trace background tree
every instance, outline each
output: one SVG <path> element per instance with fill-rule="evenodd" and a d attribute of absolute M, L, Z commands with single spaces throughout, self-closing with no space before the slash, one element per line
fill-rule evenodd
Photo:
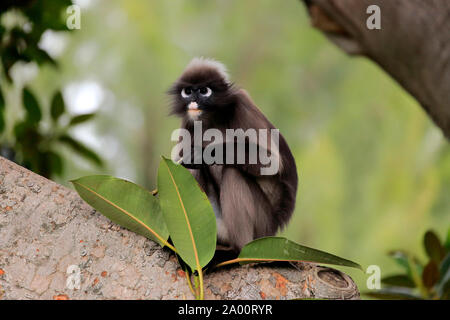
<path fill-rule="evenodd" d="M 425 2 L 418 0 L 398 0 L 394 1 L 372 0 L 330 0 L 303 0 L 306 4 L 314 26 L 325 33 L 327 37 L 347 53 L 364 55 L 377 63 L 418 100 L 423 108 L 449 139 L 450 137 L 450 24 L 448 20 L 450 13 L 450 3 L 445 0 L 433 0 Z M 367 10 L 372 5 L 378 6 L 382 23 L 381 30 L 369 29 L 366 24 L 369 17 Z"/>
<path fill-rule="evenodd" d="M 67 7 L 73 3 L 69 0 L 62 1 L 40 0 L 30 0 L 26 1 L 10 1 L 2 2 L 0 9 L 0 54 L 1 64 L 0 77 L 1 81 L 0 92 L 0 155 L 12 160 L 46 177 L 63 174 L 64 161 L 58 149 L 58 144 L 65 144 L 69 146 L 77 153 L 89 159 L 98 165 L 102 165 L 102 161 L 97 154 L 72 137 L 67 131 L 71 127 L 89 120 L 94 114 L 71 116 L 67 113 L 62 93 L 58 90 L 54 93 L 49 108 L 49 115 L 43 114 L 41 104 L 33 92 L 22 83 L 20 77 L 15 79 L 12 74 L 14 66 L 23 65 L 38 67 L 47 64 L 58 67 L 57 62 L 42 48 L 40 42 L 44 33 L 50 30 L 55 31 L 67 31 L 65 14 Z M 21 90 L 20 101 L 14 101 L 13 96 L 6 100 L 4 92 Z M 24 110 L 19 110 L 21 104 Z"/>

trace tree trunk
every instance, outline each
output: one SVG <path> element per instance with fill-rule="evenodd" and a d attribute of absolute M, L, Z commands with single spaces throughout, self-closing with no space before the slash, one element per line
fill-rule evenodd
<path fill-rule="evenodd" d="M 192 299 L 183 271 L 179 267 L 176 257 L 168 250 L 162 249 L 154 242 L 120 227 L 107 219 L 81 200 L 76 192 L 48 180 L 0 157 L 0 299 Z M 296 266 L 271 264 L 239 266 L 215 270 L 205 276 L 206 299 L 283 299 L 306 298 L 359 299 L 359 292 L 351 278 L 337 270 L 305 263 Z M 76 282 L 78 273 L 80 281 L 78 290 Z"/>
<path fill-rule="evenodd" d="M 442 130 L 446 137 L 450 139 L 450 0 L 302 0 L 307 5 L 313 26 L 324 32 L 327 37 L 347 53 L 364 55 L 376 62 L 418 100 L 422 107 Z M 370 5 L 378 5 L 381 12 L 381 29 L 370 30 L 365 23 L 371 14 L 365 12 Z"/>

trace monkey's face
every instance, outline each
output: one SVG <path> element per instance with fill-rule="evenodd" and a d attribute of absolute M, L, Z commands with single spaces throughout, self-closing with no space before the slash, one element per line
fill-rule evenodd
<path fill-rule="evenodd" d="M 184 106 L 184 111 L 190 119 L 195 120 L 199 119 L 202 114 L 206 111 L 211 109 L 211 104 L 210 99 L 213 94 L 213 90 L 208 86 L 203 86 L 194 84 L 194 85 L 185 86 L 182 88 L 180 93 L 182 102 Z"/>
<path fill-rule="evenodd" d="M 189 121 L 202 120 L 211 120 L 219 118 L 226 112 L 230 112 L 234 101 L 234 92 L 231 85 L 226 79 L 226 75 L 222 74 L 219 70 L 206 63 L 198 63 L 188 67 L 176 83 L 172 87 L 169 92 L 172 96 L 172 113 L 182 117 Z"/>

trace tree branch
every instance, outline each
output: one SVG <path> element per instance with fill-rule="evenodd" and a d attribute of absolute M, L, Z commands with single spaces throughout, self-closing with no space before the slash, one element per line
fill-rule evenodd
<path fill-rule="evenodd" d="M 422 107 L 442 130 L 446 137 L 450 139 L 450 1 L 445 0 L 302 0 L 307 5 L 313 26 L 319 29 L 332 41 L 347 53 L 364 55 L 376 62 L 418 100 Z M 381 30 L 369 30 L 366 25 L 366 21 L 369 16 L 366 12 L 368 5 L 378 5 L 381 10 Z"/>
<path fill-rule="evenodd" d="M 0 157 L 0 299 L 190 299 L 194 298 L 186 282 L 186 276 L 169 250 L 162 249 L 154 242 L 124 229 L 113 223 L 83 202 L 75 192 L 35 174 L 5 159 Z M 282 265 L 276 264 L 236 266 L 219 269 L 205 275 L 205 299 L 283 299 L 304 298 L 359 299 L 358 289 L 350 277 L 336 270 L 305 263 L 298 264 L 296 268 L 286 264 Z M 80 289 L 70 289 L 66 284 L 68 278 L 67 269 L 80 269 L 81 278 Z"/>

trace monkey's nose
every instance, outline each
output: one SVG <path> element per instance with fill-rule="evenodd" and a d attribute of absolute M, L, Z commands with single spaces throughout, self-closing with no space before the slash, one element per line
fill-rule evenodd
<path fill-rule="evenodd" d="M 188 110 L 197 110 L 199 109 L 198 104 L 199 103 L 192 101 L 194 102 L 190 102 L 188 106 Z"/>

